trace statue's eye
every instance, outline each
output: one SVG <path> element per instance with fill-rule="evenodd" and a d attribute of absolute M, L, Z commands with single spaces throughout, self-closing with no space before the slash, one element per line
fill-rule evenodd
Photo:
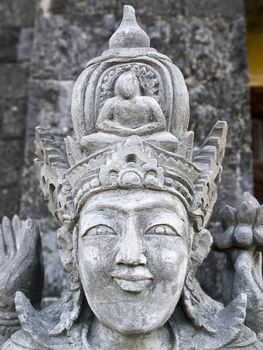
<path fill-rule="evenodd" d="M 110 227 L 106 225 L 98 225 L 91 228 L 87 231 L 85 235 L 92 236 L 110 236 L 108 235 L 115 236 L 116 234 L 116 232 Z"/>
<path fill-rule="evenodd" d="M 176 230 L 169 225 L 163 224 L 159 224 L 161 225 L 157 225 L 153 226 L 146 231 L 145 234 L 150 235 L 157 235 L 174 236 L 180 236 Z"/>

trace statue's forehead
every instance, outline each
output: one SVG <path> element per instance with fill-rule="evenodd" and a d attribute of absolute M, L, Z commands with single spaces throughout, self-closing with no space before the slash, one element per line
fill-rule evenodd
<path fill-rule="evenodd" d="M 169 193 L 165 192 L 150 190 L 121 190 L 105 191 L 105 192 L 96 194 L 89 198 L 82 209 L 82 213 L 98 210 L 107 210 L 107 209 L 125 213 L 126 212 L 140 212 L 157 209 L 159 210 L 163 209 L 172 212 L 176 213 L 183 216 L 187 215 L 187 212 L 183 204 L 179 198 Z"/>

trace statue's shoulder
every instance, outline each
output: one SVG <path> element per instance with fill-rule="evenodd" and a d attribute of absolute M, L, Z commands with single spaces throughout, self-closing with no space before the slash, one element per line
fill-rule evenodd
<path fill-rule="evenodd" d="M 83 330 L 83 325 L 75 325 L 69 332 L 62 335 L 56 336 L 52 336 L 47 333 L 43 334 L 43 329 L 38 332 L 29 332 L 29 333 L 22 329 L 14 333 L 9 340 L 2 345 L 1 350 L 60 350 L 58 349 L 68 350 L 72 349 L 79 350 L 83 348 L 81 338 L 81 334 Z"/>
<path fill-rule="evenodd" d="M 40 350 L 39 346 L 38 345 L 34 343 L 33 339 L 27 333 L 22 330 L 18 330 L 20 331 L 15 332 L 8 341 L 3 344 L 1 350 L 26 350 L 24 349 L 31 350 Z"/>
<path fill-rule="evenodd" d="M 54 337 L 48 335 L 48 332 L 45 337 L 41 337 L 40 334 L 34 333 L 36 334 L 28 333 L 22 329 L 13 334 L 9 340 L 3 344 L 1 350 L 57 350 L 59 349 L 68 350 L 74 347 L 74 349 L 79 350 L 81 346 L 78 339 L 74 339 L 70 333 L 64 336 Z"/>
<path fill-rule="evenodd" d="M 194 349 L 203 350 L 263 350 L 263 344 L 257 337 L 254 331 L 253 331 L 244 324 L 246 307 L 246 296 L 241 295 L 225 306 L 214 301 L 213 306 L 214 317 L 212 318 L 210 314 L 199 315 L 199 325 L 193 324 L 193 320 L 186 316 L 186 310 L 179 305 L 176 309 L 176 317 L 171 316 L 170 325 L 179 344 L 179 349 L 186 350 L 190 350 Z M 199 313 L 201 313 L 202 309 L 199 309 Z M 209 323 L 210 328 L 207 327 Z"/>
<path fill-rule="evenodd" d="M 86 329 L 83 324 L 75 324 L 70 331 L 58 336 L 49 335 L 47 331 L 43 334 L 44 329 L 40 329 L 39 332 L 34 331 L 29 333 L 22 329 L 14 333 L 9 340 L 2 345 L 1 350 L 62 350 L 70 350 L 74 347 L 74 350 L 78 350 L 83 349 L 83 346 L 81 336 Z"/>
<path fill-rule="evenodd" d="M 54 334 L 54 330 L 61 320 L 63 307 L 63 297 L 58 300 L 46 308 L 39 311 L 34 309 L 27 298 L 20 291 L 16 296 L 16 306 L 19 319 L 21 325 L 21 329 L 12 335 L 10 339 L 2 346 L 1 350 L 17 350 L 21 349 L 40 350 L 60 350 L 58 349 L 69 350 L 74 348 L 74 350 L 78 350 L 82 348 L 82 336 L 88 327 L 87 323 L 82 320 L 76 321 L 72 327 L 67 331 L 62 329 L 62 331 Z"/>
<path fill-rule="evenodd" d="M 245 326 L 243 326 L 239 335 L 236 339 L 232 341 L 228 344 L 221 348 L 219 349 L 222 350 L 262 350 L 263 348 L 263 343 L 259 340 L 254 332 L 249 328 Z"/>

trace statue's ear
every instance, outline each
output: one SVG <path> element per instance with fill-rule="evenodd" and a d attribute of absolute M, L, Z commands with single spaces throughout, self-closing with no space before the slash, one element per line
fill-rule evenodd
<path fill-rule="evenodd" d="M 218 121 L 203 144 L 193 158 L 194 163 L 200 170 L 200 174 L 194 185 L 194 197 L 192 206 L 192 210 L 194 217 L 194 225 L 196 230 L 200 232 L 202 228 L 205 228 L 211 216 L 213 208 L 217 198 L 217 188 L 221 179 L 222 165 L 225 150 L 227 130 L 227 123 L 223 121 Z"/>
<path fill-rule="evenodd" d="M 77 264 L 77 259 L 76 255 L 77 249 L 77 236 L 78 228 L 79 227 L 75 226 L 73 233 L 65 227 L 61 227 L 58 231 L 57 235 L 59 251 L 62 263 L 65 269 L 68 273 L 68 279 L 67 277 L 68 286 L 68 290 L 72 291 L 76 290 L 80 288 L 80 282 L 78 269 Z"/>
<path fill-rule="evenodd" d="M 59 250 L 61 260 L 64 267 L 67 272 L 71 272 L 73 268 L 74 261 L 73 254 L 73 240 L 71 232 L 68 231 L 65 227 L 61 227 L 58 231 L 57 233 L 57 237 Z"/>
<path fill-rule="evenodd" d="M 192 247 L 190 258 L 190 263 L 189 270 L 191 269 L 190 273 L 192 276 L 196 274 L 197 270 L 200 266 L 209 253 L 213 240 L 211 235 L 209 231 L 205 229 L 204 229 L 199 232 L 200 233 L 195 233 L 193 238 Z"/>
<path fill-rule="evenodd" d="M 218 307 L 217 302 L 211 299 L 202 289 L 196 277 L 197 271 L 203 261 L 207 256 L 210 250 L 212 243 L 212 237 L 209 231 L 204 229 L 199 232 L 194 234 L 188 270 L 182 295 L 182 305 L 185 312 L 188 317 L 192 320 L 193 324 L 197 327 L 203 327 L 208 333 L 213 334 L 215 333 L 215 329 L 209 322 L 211 319 L 213 313 Z"/>
<path fill-rule="evenodd" d="M 72 326 L 79 316 L 81 310 L 82 304 L 83 293 L 82 292 L 75 256 L 74 257 L 75 252 L 73 240 L 76 235 L 76 231 L 72 234 L 66 227 L 61 227 L 58 231 L 57 235 L 61 260 L 66 271 L 68 272 L 67 277 L 67 290 L 64 294 L 62 298 L 62 302 L 60 318 L 59 322 L 56 325 L 49 333 L 49 335 L 54 336 L 59 336 L 66 330 L 68 331 Z M 77 230 L 77 227 L 74 229 Z"/>

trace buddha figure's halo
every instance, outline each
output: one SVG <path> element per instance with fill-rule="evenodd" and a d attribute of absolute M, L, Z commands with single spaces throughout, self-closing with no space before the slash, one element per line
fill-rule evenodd
<path fill-rule="evenodd" d="M 189 95 L 182 74 L 177 66 L 175 66 L 167 56 L 159 53 L 154 49 L 150 47 L 150 40 L 146 33 L 139 27 L 136 21 L 134 9 L 130 6 L 124 6 L 124 10 L 123 19 L 120 26 L 110 39 L 109 48 L 100 56 L 88 62 L 86 67 L 77 80 L 73 89 L 72 104 L 72 117 L 75 134 L 78 139 L 85 135 L 96 132 L 95 126 L 99 113 L 106 100 L 114 95 L 114 85 L 117 79 L 123 72 L 130 71 L 134 72 L 139 81 L 142 95 L 151 96 L 159 103 L 166 120 L 167 130 L 175 135 L 187 131 L 189 120 Z"/>

